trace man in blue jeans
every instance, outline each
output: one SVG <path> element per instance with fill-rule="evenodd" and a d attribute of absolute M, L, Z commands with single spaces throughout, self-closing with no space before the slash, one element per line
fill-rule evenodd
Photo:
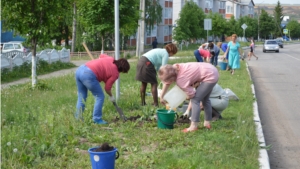
<path fill-rule="evenodd" d="M 208 45 L 209 50 L 213 51 L 215 53 L 214 57 L 213 55 L 210 61 L 211 64 L 215 66 L 217 66 L 218 62 L 218 56 L 220 52 L 220 48 L 216 45 L 214 43 L 210 42 Z"/>

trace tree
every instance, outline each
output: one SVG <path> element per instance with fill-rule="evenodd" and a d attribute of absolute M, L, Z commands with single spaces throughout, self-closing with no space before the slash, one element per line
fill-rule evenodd
<path fill-rule="evenodd" d="M 229 36 L 231 36 L 232 34 L 236 34 L 240 35 L 237 33 L 239 28 L 238 27 L 237 20 L 235 20 L 234 16 L 231 16 L 230 20 L 227 21 L 227 26 L 226 26 L 228 31 L 227 31 L 226 35 Z"/>
<path fill-rule="evenodd" d="M 237 26 L 241 29 L 238 29 L 238 34 L 242 36 L 243 36 L 243 29 L 241 27 L 244 23 L 245 25 L 246 23 L 247 27 L 245 30 L 245 37 L 252 37 L 252 38 L 257 36 L 257 19 L 252 18 L 248 16 L 244 16 L 244 17 L 239 18 L 238 22 L 237 20 L 239 26 Z"/>
<path fill-rule="evenodd" d="M 264 37 L 265 39 L 269 37 L 269 36 L 273 29 L 274 31 L 274 22 L 273 20 L 263 8 L 261 11 L 261 16 L 260 14 L 259 20 L 260 26 L 259 24 L 259 29 L 261 37 Z"/>
<path fill-rule="evenodd" d="M 290 33 L 290 36 L 294 38 L 299 38 L 300 36 L 300 23 L 299 23 L 295 20 L 291 20 L 287 25 L 286 27 Z"/>
<path fill-rule="evenodd" d="M 162 22 L 162 10 L 163 10 L 162 6 L 158 3 L 160 1 L 152 0 L 146 0 L 145 3 L 145 11 L 146 15 L 145 20 L 147 30 L 151 31 L 153 29 L 154 25 L 159 23 Z"/>
<path fill-rule="evenodd" d="M 37 84 L 36 65 L 36 47 L 38 43 L 41 44 L 50 42 L 50 38 L 61 33 L 56 31 L 56 26 L 57 28 L 59 22 L 63 19 L 65 15 L 64 6 L 71 4 L 69 0 L 62 1 L 60 0 L 43 1 L 37 0 L 21 0 L 23 1 L 15 0 L 7 0 L 2 2 L 2 18 L 5 18 L 5 23 L 6 27 L 10 28 L 18 32 L 22 35 L 27 38 L 31 45 L 32 53 L 32 85 L 33 89 Z"/>
<path fill-rule="evenodd" d="M 227 32 L 226 27 L 226 19 L 225 19 L 218 13 L 214 13 L 210 12 L 207 16 L 207 18 L 213 19 L 212 20 L 212 29 L 211 32 L 210 30 L 211 34 L 218 36 L 221 36 Z"/>
<path fill-rule="evenodd" d="M 278 0 L 277 4 L 273 12 L 275 24 L 275 31 L 276 29 L 275 34 L 277 36 L 282 36 L 282 30 L 281 26 L 280 26 L 283 19 L 283 7 L 281 5 L 279 0 Z"/>
<path fill-rule="evenodd" d="M 182 40 L 200 39 L 199 38 L 205 37 L 204 26 L 204 21 L 205 15 L 203 11 L 193 2 L 189 1 L 187 1 L 180 12 L 178 21 L 177 19 L 176 22 L 176 27 L 174 28 L 173 35 L 174 40 L 178 41 L 180 44 Z"/>
<path fill-rule="evenodd" d="M 108 0 L 78 0 L 78 13 L 79 19 L 81 23 L 84 28 L 84 32 L 86 33 L 86 42 L 95 42 L 101 38 L 102 50 L 104 50 L 104 40 L 106 36 L 114 32 L 114 1 Z M 124 34 L 133 34 L 137 27 L 137 21 L 139 17 L 139 12 L 138 8 L 139 2 L 138 0 L 120 0 L 119 7 L 119 16 L 120 30 Z"/>

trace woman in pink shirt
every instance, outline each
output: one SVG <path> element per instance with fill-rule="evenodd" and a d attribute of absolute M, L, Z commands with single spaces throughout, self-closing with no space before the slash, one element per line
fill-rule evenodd
<path fill-rule="evenodd" d="M 101 87 L 99 82 L 105 82 L 105 89 L 106 93 L 110 96 L 110 100 L 115 103 L 115 100 L 112 94 L 111 89 L 114 83 L 119 77 L 119 72 L 126 73 L 130 70 L 130 66 L 127 60 L 123 58 L 116 60 L 114 58 L 104 54 L 101 54 L 99 59 L 93 60 L 88 62 L 84 65 L 80 66 L 76 71 L 75 75 L 78 92 L 77 108 L 75 116 L 76 119 L 83 119 L 82 114 L 85 108 L 85 104 L 89 89 L 95 98 L 95 101 L 93 113 L 93 119 L 94 123 L 99 124 L 107 124 L 107 122 L 102 119 L 102 108 L 104 101 L 104 94 Z"/>
<path fill-rule="evenodd" d="M 183 132 L 189 132 L 197 130 L 200 119 L 200 103 L 201 101 L 204 107 L 205 117 L 204 126 L 207 128 L 211 128 L 210 122 L 212 119 L 212 110 L 211 103 L 209 99 L 210 94 L 213 88 L 218 81 L 219 77 L 218 71 L 214 66 L 209 63 L 197 62 L 191 62 L 189 63 L 182 63 L 171 65 L 166 65 L 160 68 L 158 75 L 161 80 L 164 84 L 160 98 L 161 103 L 164 104 L 166 103 L 163 98 L 170 85 L 174 82 L 179 87 L 186 93 L 188 97 L 187 99 L 191 99 L 192 104 L 192 108 L 191 123 L 190 127 L 183 130 Z"/>
<path fill-rule="evenodd" d="M 210 62 L 211 56 L 212 58 L 215 54 L 214 51 L 212 51 L 205 49 L 199 48 L 199 49 L 194 51 L 194 55 L 198 63 L 199 62 Z"/>

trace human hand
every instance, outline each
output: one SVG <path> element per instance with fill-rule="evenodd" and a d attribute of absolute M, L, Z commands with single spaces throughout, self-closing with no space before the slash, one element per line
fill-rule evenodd
<path fill-rule="evenodd" d="M 200 85 L 200 82 L 197 82 L 193 84 L 193 87 L 196 88 Z"/>
<path fill-rule="evenodd" d="M 188 110 L 186 110 L 184 114 L 183 115 L 183 116 L 190 117 L 190 111 Z"/>
<path fill-rule="evenodd" d="M 116 101 L 114 97 L 115 96 L 110 96 L 109 98 L 111 102 L 115 102 Z"/>
<path fill-rule="evenodd" d="M 162 97 L 160 99 L 160 103 L 164 105 L 168 104 L 167 103 L 167 101 L 165 101 Z"/>

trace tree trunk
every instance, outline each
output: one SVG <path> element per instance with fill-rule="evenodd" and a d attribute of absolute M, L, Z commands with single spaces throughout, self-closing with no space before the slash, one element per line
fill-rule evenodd
<path fill-rule="evenodd" d="M 71 52 L 74 52 L 75 51 L 76 39 L 76 23 L 77 25 L 76 16 L 76 4 L 74 1 L 73 8 L 73 23 L 72 38 L 72 43 Z"/>
<path fill-rule="evenodd" d="M 69 29 L 67 25 L 64 26 L 65 34 L 65 47 L 68 47 L 69 45 Z"/>
<path fill-rule="evenodd" d="M 36 67 L 36 63 L 37 65 L 36 60 L 37 62 L 36 55 L 36 44 L 37 40 L 38 39 L 34 38 L 31 40 L 31 44 L 33 48 L 32 51 L 33 51 L 32 58 L 32 88 L 34 88 L 36 86 L 37 82 Z"/>
<path fill-rule="evenodd" d="M 102 43 L 102 47 L 101 54 L 105 53 L 104 52 L 104 36 L 101 36 Z"/>

